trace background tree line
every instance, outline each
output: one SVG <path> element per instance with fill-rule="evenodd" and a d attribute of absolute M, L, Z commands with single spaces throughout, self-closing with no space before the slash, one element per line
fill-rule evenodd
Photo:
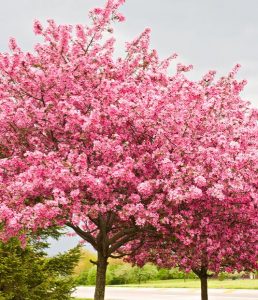
<path fill-rule="evenodd" d="M 187 279 L 198 279 L 197 275 L 193 271 L 187 272 L 183 271 L 178 268 L 161 268 L 153 264 L 149 263 L 145 264 L 143 267 L 135 266 L 131 264 L 118 260 L 111 259 L 107 269 L 106 280 L 108 285 L 136 284 L 140 284 L 152 280 Z M 77 285 L 95 285 L 96 279 L 96 266 L 91 265 L 90 260 L 96 259 L 96 255 L 92 252 L 85 249 L 81 249 L 81 257 L 75 269 L 74 274 L 75 281 Z M 232 273 L 226 272 L 222 272 L 218 274 L 213 274 L 213 276 L 211 277 L 221 280 L 231 279 L 234 280 L 242 278 L 249 278 L 249 274 L 245 272 L 236 272 Z"/>

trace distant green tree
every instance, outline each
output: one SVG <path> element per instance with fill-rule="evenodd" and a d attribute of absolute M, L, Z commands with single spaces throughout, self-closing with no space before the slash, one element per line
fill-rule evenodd
<path fill-rule="evenodd" d="M 172 278 L 171 275 L 171 273 L 169 269 L 164 268 L 160 268 L 159 267 L 158 272 L 157 278 L 160 280 L 167 280 Z"/>
<path fill-rule="evenodd" d="M 132 269 L 133 269 L 131 265 L 126 263 L 125 263 L 118 265 L 114 266 L 110 266 L 110 269 L 113 269 L 113 277 L 112 284 L 124 284 L 131 283 L 131 277 Z"/>
<path fill-rule="evenodd" d="M 53 257 L 47 257 L 45 250 L 48 245 L 47 243 L 34 240 L 30 240 L 26 247 L 22 248 L 19 241 L 16 239 L 12 239 L 6 243 L 0 243 L 0 300 L 63 300 L 70 299 L 75 284 L 72 275 L 75 265 L 78 263 L 80 252 L 79 246 L 66 252 Z"/>
<path fill-rule="evenodd" d="M 158 274 L 158 271 L 156 266 L 151 264 L 147 264 L 142 267 L 135 266 L 131 269 L 130 276 L 130 282 L 135 283 L 133 282 L 137 282 L 139 284 L 146 281 L 156 279 Z"/>
<path fill-rule="evenodd" d="M 95 285 L 96 281 L 96 272 L 97 270 L 96 266 L 93 266 L 89 269 L 87 279 L 87 284 L 90 285 Z"/>
<path fill-rule="evenodd" d="M 87 269 L 83 271 L 79 274 L 80 275 L 75 276 L 75 281 L 76 285 L 89 285 L 88 282 L 88 276 L 89 270 Z"/>

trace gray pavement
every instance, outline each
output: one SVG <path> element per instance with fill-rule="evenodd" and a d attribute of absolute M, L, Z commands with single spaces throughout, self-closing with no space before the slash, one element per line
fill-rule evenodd
<path fill-rule="evenodd" d="M 106 300 L 171 300 L 200 300 L 200 289 L 184 289 L 176 288 L 178 289 L 168 288 L 137 288 L 115 287 L 107 287 L 106 290 Z M 258 300 L 258 290 L 231 290 L 213 289 L 209 289 L 209 300 Z M 72 296 L 80 298 L 92 298 L 94 294 L 94 287 L 78 287 Z"/>

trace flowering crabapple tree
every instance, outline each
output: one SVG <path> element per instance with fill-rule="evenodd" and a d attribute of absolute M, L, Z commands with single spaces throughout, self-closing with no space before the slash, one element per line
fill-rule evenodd
<path fill-rule="evenodd" d="M 257 269 L 258 241 L 258 216 L 257 212 L 258 196 L 258 139 L 257 110 L 252 108 L 249 103 L 242 100 L 240 94 L 245 82 L 238 82 L 235 78 L 239 66 L 237 65 L 227 76 L 214 81 L 214 72 L 209 72 L 199 83 L 194 83 L 182 78 L 177 77 L 178 82 L 171 86 L 171 93 L 176 90 L 168 103 L 164 103 L 162 123 L 163 133 L 169 140 L 170 151 L 156 159 L 155 164 L 163 181 L 163 192 L 168 194 L 163 202 L 164 217 L 160 216 L 160 230 L 163 234 L 162 238 L 150 243 L 146 243 L 139 253 L 129 258 L 140 265 L 150 260 L 162 266 L 178 266 L 188 271 L 192 269 L 201 279 L 202 293 L 202 300 L 208 300 L 207 285 L 207 279 L 210 272 L 252 270 Z M 166 115 L 169 111 L 171 106 L 170 119 Z M 181 88 L 176 88 L 177 83 Z"/>
<path fill-rule="evenodd" d="M 233 198 L 228 198 L 226 202 L 215 198 L 211 199 L 192 199 L 186 202 L 182 202 L 174 207 L 174 220 L 162 231 L 167 233 L 159 240 L 144 245 L 141 253 L 134 256 L 132 260 L 141 264 L 148 261 L 153 262 L 162 267 L 179 267 L 187 272 L 191 270 L 200 278 L 201 284 L 201 300 L 208 300 L 208 278 L 214 273 L 239 271 L 253 271 L 257 270 L 258 243 L 257 208 L 250 197 L 242 197 L 237 199 Z M 180 225 L 174 226 L 178 219 L 180 219 Z"/>
<path fill-rule="evenodd" d="M 184 226 L 177 230 L 174 230 L 176 253 L 175 258 L 181 268 L 187 269 L 191 268 L 201 281 L 201 288 L 202 300 L 208 300 L 208 291 L 207 280 L 210 272 L 218 273 L 224 271 L 228 272 L 241 271 L 250 271 L 257 270 L 258 266 L 257 262 L 258 252 L 258 227 L 257 208 L 250 197 L 243 195 L 242 197 L 236 198 L 229 197 L 225 202 L 217 199 L 212 199 L 212 202 L 209 201 L 203 206 L 202 200 L 192 201 L 188 205 L 184 206 L 180 209 L 180 214 L 183 218 Z"/>
<path fill-rule="evenodd" d="M 34 32 L 41 37 L 41 42 L 36 44 L 33 52 L 23 52 L 17 44 L 14 38 L 10 39 L 10 53 L 0 53 L 0 182 L 1 198 L 0 215 L 1 229 L 0 236 L 3 241 L 14 235 L 25 241 L 26 233 L 57 226 L 69 226 L 84 240 L 92 245 L 98 252 L 95 300 L 104 299 L 105 283 L 105 275 L 109 257 L 120 257 L 131 254 L 120 247 L 136 239 L 142 241 L 136 244 L 138 249 L 145 240 L 144 235 L 158 224 L 159 218 L 158 209 L 164 199 L 158 172 L 155 166 L 156 152 L 162 152 L 164 136 L 157 125 L 157 112 L 158 99 L 166 98 L 169 79 L 165 73 L 171 58 L 160 61 L 155 50 L 149 50 L 149 40 L 150 30 L 146 29 L 139 37 L 126 45 L 126 57 L 117 59 L 113 56 L 115 40 L 112 36 L 112 22 L 125 20 L 117 10 L 124 0 L 108 0 L 104 8 L 96 8 L 89 13 L 92 21 L 91 26 L 77 25 L 58 25 L 51 19 L 45 29 L 39 21 L 35 21 Z"/>

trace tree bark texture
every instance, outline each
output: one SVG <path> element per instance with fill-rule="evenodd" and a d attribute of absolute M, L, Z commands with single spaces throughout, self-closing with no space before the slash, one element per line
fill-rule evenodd
<path fill-rule="evenodd" d="M 206 275 L 204 275 L 200 277 L 201 283 L 201 299 L 204 300 L 208 300 L 208 276 Z"/>
<path fill-rule="evenodd" d="M 108 266 L 107 258 L 103 256 L 103 254 L 99 252 L 98 253 L 97 269 L 96 280 L 96 284 L 95 289 L 94 300 L 104 300 L 105 298 L 105 290 L 106 278 L 107 264 Z"/>
<path fill-rule="evenodd" d="M 207 267 L 203 266 L 199 269 L 193 269 L 193 271 L 199 278 L 201 282 L 201 300 L 208 300 L 208 276 L 209 278 Z"/>

